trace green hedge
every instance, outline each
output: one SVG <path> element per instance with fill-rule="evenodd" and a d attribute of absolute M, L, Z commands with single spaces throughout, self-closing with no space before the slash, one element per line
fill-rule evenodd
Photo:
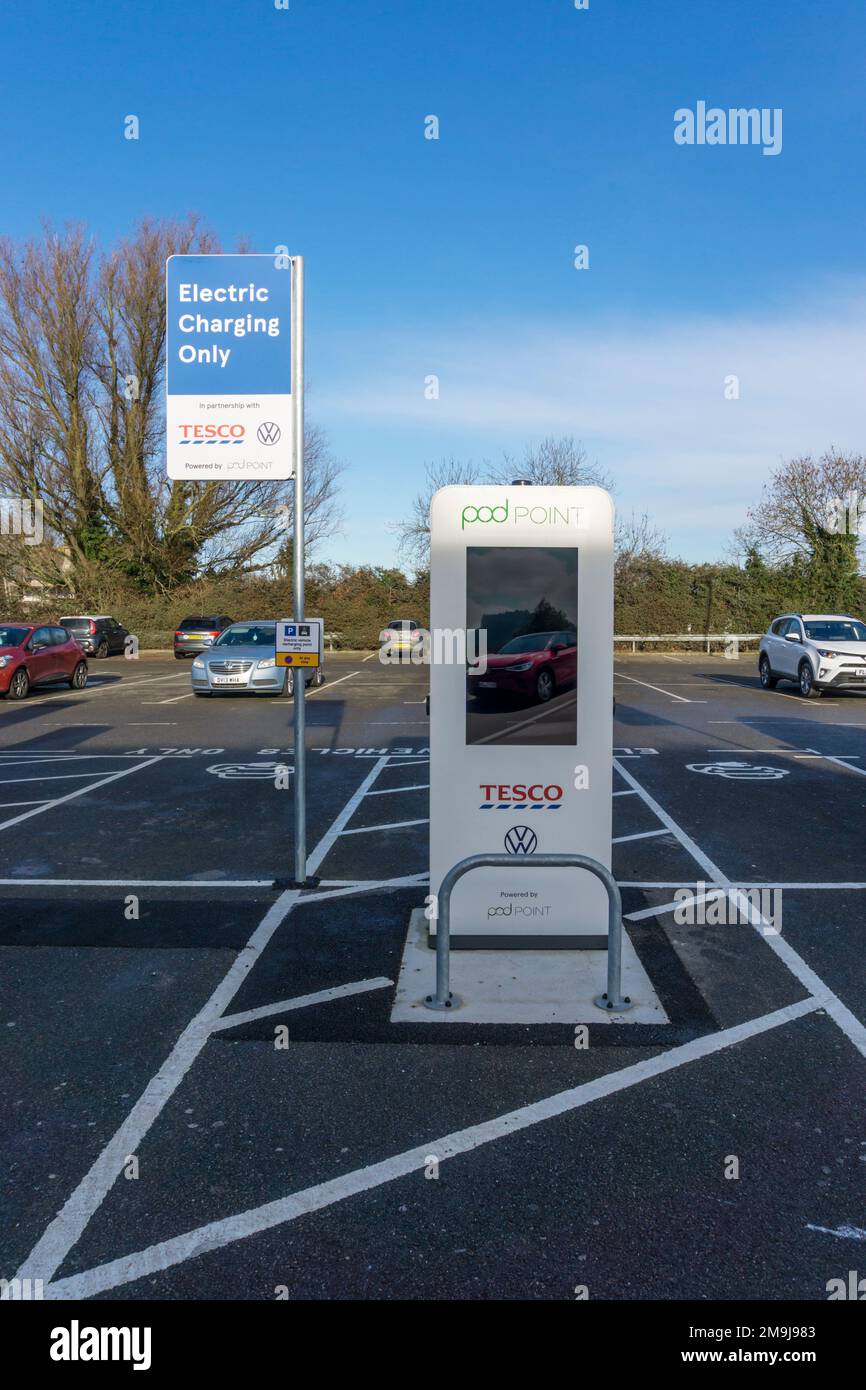
<path fill-rule="evenodd" d="M 617 582 L 615 600 L 615 632 L 633 634 L 724 632 L 762 632 L 774 615 L 785 610 L 824 611 L 835 606 L 847 612 L 851 604 L 832 601 L 833 594 L 813 592 L 819 586 L 806 566 L 769 567 L 754 559 L 746 565 L 689 565 L 681 561 L 654 560 L 632 564 Z M 140 591 L 105 585 L 99 594 L 49 600 L 41 605 L 4 604 L 4 618 L 55 622 L 62 612 L 112 612 L 138 637 L 142 648 L 170 648 L 177 623 L 187 614 L 225 612 L 235 619 L 280 617 L 292 612 L 291 583 L 278 579 L 244 578 L 224 580 L 204 580 L 166 595 L 143 596 Z M 424 572 L 412 581 L 397 569 L 319 565 L 312 568 L 306 580 L 306 611 L 324 618 L 326 632 L 339 633 L 339 647 L 370 650 L 378 646 L 378 634 L 390 619 L 400 616 L 413 618 L 425 627 L 429 622 L 429 576 Z M 859 613 L 866 611 L 866 587 L 860 578 L 854 588 Z"/>

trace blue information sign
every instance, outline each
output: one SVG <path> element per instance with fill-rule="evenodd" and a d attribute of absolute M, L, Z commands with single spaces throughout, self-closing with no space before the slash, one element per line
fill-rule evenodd
<path fill-rule="evenodd" d="M 168 473 L 171 478 L 211 480 L 215 478 L 279 480 L 292 477 L 291 329 L 292 325 L 291 263 L 288 256 L 273 255 L 174 255 L 166 264 L 166 412 Z"/>

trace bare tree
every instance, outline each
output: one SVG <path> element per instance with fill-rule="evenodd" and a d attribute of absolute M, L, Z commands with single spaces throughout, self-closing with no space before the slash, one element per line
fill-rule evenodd
<path fill-rule="evenodd" d="M 407 560 L 419 569 L 429 562 L 429 520 L 430 506 L 434 493 L 444 486 L 481 484 L 507 485 L 519 478 L 535 485 L 597 485 L 609 489 L 610 481 L 597 465 L 590 464 L 584 447 L 571 436 L 557 438 L 548 436 L 535 446 L 527 446 L 519 460 L 505 452 L 500 463 L 466 463 L 450 458 L 425 466 L 425 486 L 414 498 L 408 517 L 404 521 L 393 523 L 390 529 L 398 535 L 400 550 Z"/>
<path fill-rule="evenodd" d="M 629 515 L 617 515 L 614 538 L 615 560 L 615 581 L 619 584 L 627 580 L 650 562 L 664 558 L 667 547 L 667 535 L 651 522 L 647 513 L 636 515 L 633 510 Z"/>
<path fill-rule="evenodd" d="M 798 457 L 783 463 L 773 471 L 763 489 L 760 502 L 748 512 L 748 524 L 737 532 L 738 544 L 743 551 L 754 550 L 776 560 L 811 556 L 815 527 L 824 527 L 832 530 L 842 509 L 853 510 L 856 516 L 866 502 L 866 458 L 858 454 L 842 454 L 831 448 L 816 460 L 810 456 Z M 849 499 L 853 499 L 853 508 L 848 507 Z"/>
<path fill-rule="evenodd" d="M 408 517 L 402 521 L 390 523 L 390 529 L 399 537 L 399 549 L 409 563 L 421 569 L 429 563 L 430 533 L 430 507 L 434 494 L 442 488 L 448 486 L 477 484 L 482 481 L 482 470 L 472 462 L 464 463 L 452 458 L 425 464 L 425 485 L 412 501 Z"/>
<path fill-rule="evenodd" d="M 0 242 L 0 488 L 14 496 L 42 499 L 46 529 L 56 542 L 33 555 L 33 565 L 48 582 L 84 587 L 107 570 L 147 588 L 164 591 L 200 575 L 245 571 L 266 564 L 283 541 L 293 502 L 293 483 L 237 481 L 169 481 L 165 475 L 162 391 L 165 351 L 164 263 L 169 254 L 218 250 L 212 235 L 191 219 L 184 223 L 144 221 L 132 237 L 100 260 L 80 227 L 18 247 L 8 240 Z M 310 482 L 306 513 L 310 534 L 320 537 L 336 524 L 335 492 L 338 470 L 319 431 L 309 432 Z"/>
<path fill-rule="evenodd" d="M 500 464 L 487 466 L 485 481 L 496 484 L 509 484 L 518 478 L 534 485 L 582 486 L 595 485 L 609 490 L 612 485 L 608 476 L 595 464 L 590 463 L 584 446 L 572 436 L 553 437 L 547 436 L 534 446 L 527 446 L 519 459 L 505 453 Z"/>

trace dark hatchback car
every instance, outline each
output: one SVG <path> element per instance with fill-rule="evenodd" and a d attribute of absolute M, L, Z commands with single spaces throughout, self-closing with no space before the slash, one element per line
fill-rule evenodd
<path fill-rule="evenodd" d="M 232 624 L 233 620 L 227 615 L 196 615 L 183 618 L 174 634 L 174 653 L 176 660 L 194 656 L 209 649 L 218 636 Z"/>
<path fill-rule="evenodd" d="M 60 618 L 59 622 L 78 640 L 86 653 L 100 659 L 124 652 L 126 639 L 129 634 L 127 629 L 109 615 L 74 615 Z"/>
<path fill-rule="evenodd" d="M 31 687 L 44 683 L 63 681 L 73 689 L 84 689 L 87 683 L 88 667 L 81 646 L 65 628 L 57 626 L 37 626 L 20 623 L 0 624 L 0 695 L 16 699 L 25 699 Z"/>

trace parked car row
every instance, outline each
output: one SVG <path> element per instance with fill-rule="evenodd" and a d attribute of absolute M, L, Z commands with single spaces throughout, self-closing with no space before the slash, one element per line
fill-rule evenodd
<path fill-rule="evenodd" d="M 295 670 L 276 664 L 276 620 L 232 623 L 228 618 L 186 619 L 175 634 L 175 657 L 189 655 L 192 659 L 192 689 L 197 696 L 227 693 L 294 694 Z M 76 691 L 86 688 L 88 677 L 87 652 L 100 657 L 123 650 L 128 631 L 112 619 L 68 618 L 56 626 L 19 623 L 0 624 L 0 695 L 23 700 L 34 686 L 63 681 Z M 306 685 L 320 686 L 325 682 L 322 666 L 303 669 Z M 189 645 L 189 650 L 177 650 L 178 640 Z M 225 626 L 217 631 L 216 621 L 225 622 Z"/>

